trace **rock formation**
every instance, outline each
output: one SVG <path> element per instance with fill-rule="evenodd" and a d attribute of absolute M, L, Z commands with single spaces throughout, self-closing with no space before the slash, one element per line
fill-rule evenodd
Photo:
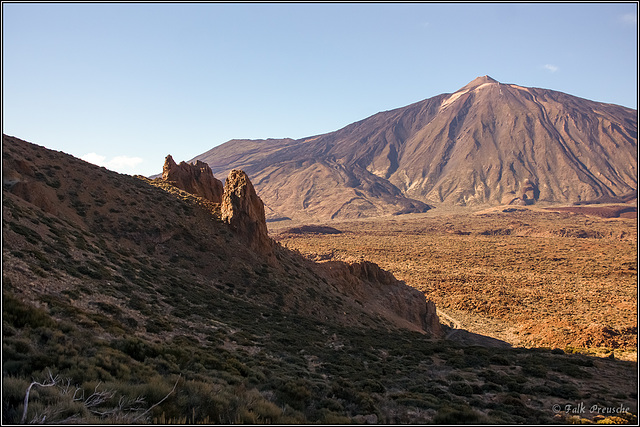
<path fill-rule="evenodd" d="M 393 274 L 368 261 L 349 263 L 335 261 L 321 264 L 321 269 L 344 294 L 361 302 L 373 312 L 385 312 L 387 317 L 394 319 L 396 324 L 425 331 L 435 336 L 441 336 L 442 332 L 434 303 L 426 300 L 424 294 L 396 279 Z M 256 192 L 254 187 L 246 173 L 241 170 L 232 170 L 226 180 L 221 200 L 221 217 L 224 222 L 228 223 L 233 233 L 253 251 L 275 262 L 274 248 L 275 244 L 269 236 L 266 224 L 264 204 Z M 168 156 L 165 164 L 171 169 L 172 158 Z"/>
<path fill-rule="evenodd" d="M 207 164 L 199 161 L 190 164 L 183 162 L 176 164 L 171 155 L 167 155 L 164 163 L 162 179 L 187 192 L 216 203 L 220 204 L 222 220 L 230 225 L 232 231 L 246 243 L 251 250 L 269 257 L 273 256 L 273 241 L 269 238 L 266 224 L 264 204 L 256 192 L 246 173 L 240 170 L 231 170 L 224 186 L 221 181 L 215 178 L 211 170 Z"/>
<path fill-rule="evenodd" d="M 223 186 L 222 182 L 215 178 L 210 167 L 206 163 L 199 161 L 190 164 L 183 162 L 177 165 L 170 154 L 165 159 L 163 170 L 162 179 L 174 183 L 175 186 L 185 191 L 216 203 L 222 203 Z"/>
<path fill-rule="evenodd" d="M 443 331 L 437 315 L 435 303 L 426 299 L 424 294 L 418 290 L 409 286 L 394 277 L 392 273 L 382 269 L 375 263 L 367 261 L 348 263 L 341 261 L 330 261 L 322 264 L 332 279 L 341 285 L 342 289 L 366 307 L 370 307 L 375 311 L 383 310 L 402 321 L 429 333 L 433 336 L 443 336 Z"/>
<path fill-rule="evenodd" d="M 536 185 L 529 179 L 525 179 L 524 184 L 522 190 L 522 199 L 528 204 L 532 203 L 533 201 L 537 199 L 539 192 Z"/>
<path fill-rule="evenodd" d="M 272 253 L 273 241 L 269 238 L 266 224 L 264 204 L 256 192 L 246 173 L 240 170 L 232 170 L 227 178 L 222 199 L 222 219 L 230 225 L 235 234 L 245 241 L 251 249 L 261 254 L 268 255 Z"/>
<path fill-rule="evenodd" d="M 342 293 L 361 302 L 372 312 L 381 312 L 399 326 L 408 327 L 428 332 L 435 336 L 441 336 L 442 332 L 434 303 L 426 300 L 424 294 L 396 279 L 393 274 L 368 261 L 349 263 L 335 261 L 321 264 L 319 268 Z M 277 264 L 274 248 L 275 244 L 268 234 L 265 216 L 265 207 L 245 171 L 234 169 L 229 173 L 219 200 L 222 220 L 228 224 L 235 235 L 251 250 L 265 257 L 271 263 Z M 164 167 L 163 179 L 172 182 L 181 189 L 202 197 L 218 193 L 217 181 L 206 165 L 199 161 L 194 164 L 183 163 L 176 165 L 171 156 L 167 156 Z M 208 198 L 216 203 L 217 198 Z"/>
<path fill-rule="evenodd" d="M 538 198 L 540 193 L 538 187 L 529 179 L 525 179 L 522 186 L 520 190 L 521 195 L 510 200 L 508 204 L 513 205 L 518 205 L 522 206 L 529 205 L 533 204 Z"/>

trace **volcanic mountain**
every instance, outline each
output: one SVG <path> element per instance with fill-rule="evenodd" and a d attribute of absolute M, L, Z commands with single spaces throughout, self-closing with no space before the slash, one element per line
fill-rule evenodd
<path fill-rule="evenodd" d="M 637 111 L 617 105 L 595 102 L 556 91 L 501 83 L 487 76 L 477 78 L 453 93 L 442 94 L 398 109 L 381 112 L 331 133 L 301 139 L 231 140 L 194 158 L 208 164 L 215 175 L 226 175 L 231 169 L 241 168 L 253 177 L 256 189 L 265 202 L 268 220 L 286 217 L 302 219 L 343 219 L 425 211 L 431 207 L 443 205 L 474 206 L 543 203 L 572 203 L 601 198 L 624 196 L 637 190 Z"/>

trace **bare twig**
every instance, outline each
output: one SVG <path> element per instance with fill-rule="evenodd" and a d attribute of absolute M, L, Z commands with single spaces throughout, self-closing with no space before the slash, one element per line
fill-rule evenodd
<path fill-rule="evenodd" d="M 98 406 L 106 401 L 110 399 L 116 394 L 114 391 L 106 390 L 102 391 L 98 391 L 98 387 L 100 386 L 101 382 L 99 382 L 96 386 L 93 393 L 88 397 L 83 402 L 86 407 L 90 408 Z"/>
<path fill-rule="evenodd" d="M 135 422 L 140 419 L 153 409 L 153 408 L 157 406 L 169 397 L 175 390 L 181 377 L 181 375 L 179 375 L 179 376 L 171 391 L 162 399 L 150 407 L 144 412 L 137 417 L 132 420 L 131 423 Z"/>
<path fill-rule="evenodd" d="M 104 410 L 100 410 L 100 406 L 114 397 L 117 392 L 110 390 L 99 391 L 101 381 L 96 385 L 93 392 L 89 396 L 85 398 L 85 394 L 83 389 L 76 386 L 72 396 L 71 397 L 72 401 L 81 403 L 94 415 L 102 417 L 114 417 L 119 418 L 124 416 L 126 419 L 130 420 L 129 424 L 133 423 L 141 419 L 154 408 L 163 402 L 175 391 L 181 376 L 180 374 L 173 387 L 167 395 L 159 401 L 151 406 L 139 415 L 132 418 L 135 413 L 143 409 L 142 405 L 146 400 L 140 396 L 133 398 L 122 396 L 113 408 Z M 23 414 L 21 419 L 20 424 L 25 424 L 27 415 L 30 392 L 34 386 L 49 387 L 59 385 L 60 392 L 64 395 L 71 395 L 70 388 L 70 380 L 60 380 L 59 376 L 53 376 L 50 371 L 48 378 L 44 381 L 40 382 L 34 381 L 30 384 L 25 393 Z M 43 414 L 36 414 L 31 423 L 39 423 L 50 422 L 61 413 L 59 411 L 48 407 Z M 74 414 L 67 418 L 62 422 L 75 420 L 79 419 L 79 414 Z"/>

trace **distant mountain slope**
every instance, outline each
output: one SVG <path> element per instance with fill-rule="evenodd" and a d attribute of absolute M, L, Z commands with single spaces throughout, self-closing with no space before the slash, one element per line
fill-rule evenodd
<path fill-rule="evenodd" d="M 232 140 L 194 158 L 208 163 L 216 175 L 222 175 L 232 168 L 241 167 L 251 175 L 272 219 L 279 216 L 320 219 L 360 217 L 427 210 L 430 205 L 448 204 L 464 206 L 542 202 L 574 202 L 606 196 L 618 196 L 637 189 L 637 111 L 616 105 L 595 102 L 555 91 L 500 83 L 485 75 L 477 78 L 453 94 L 443 94 L 401 108 L 379 113 L 334 132 L 298 140 Z"/>

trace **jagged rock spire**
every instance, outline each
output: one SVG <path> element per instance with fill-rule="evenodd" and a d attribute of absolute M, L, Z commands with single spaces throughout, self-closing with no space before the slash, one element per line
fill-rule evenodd
<path fill-rule="evenodd" d="M 170 154 L 165 159 L 162 178 L 167 181 L 173 182 L 178 188 L 216 203 L 222 203 L 223 186 L 222 182 L 215 178 L 210 167 L 205 163 L 199 160 L 194 163 L 190 164 L 183 162 L 177 165 Z"/>
<path fill-rule="evenodd" d="M 266 224 L 264 204 L 256 192 L 253 185 L 244 171 L 240 170 L 232 170 L 227 178 L 222 199 L 222 219 L 230 225 L 235 234 L 244 240 L 252 250 L 267 256 L 272 253 L 273 241 L 269 238 Z"/>

